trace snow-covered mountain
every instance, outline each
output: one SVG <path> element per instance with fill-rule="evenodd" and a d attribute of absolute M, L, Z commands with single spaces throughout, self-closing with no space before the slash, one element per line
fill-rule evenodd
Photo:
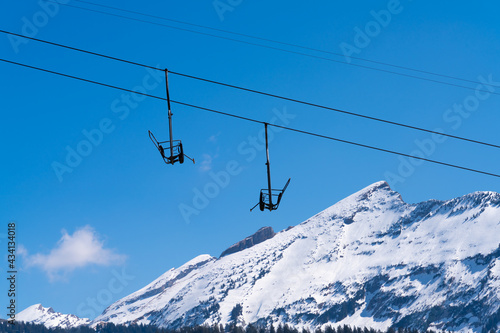
<path fill-rule="evenodd" d="M 276 234 L 272 238 L 253 246 L 217 259 L 208 255 L 202 255 L 175 269 L 171 269 L 147 286 L 109 306 L 93 323 L 101 321 L 120 324 L 137 323 L 148 323 L 171 328 L 189 325 L 236 322 L 242 324 L 279 322 L 311 327 L 328 323 L 346 324 L 384 329 L 391 325 L 452 330 L 468 330 L 497 329 L 500 313 L 500 194 L 491 192 L 478 192 L 445 202 L 433 200 L 413 205 L 408 204 L 384 182 L 378 182 L 350 196 L 297 226 Z"/>
<path fill-rule="evenodd" d="M 431 201 L 409 205 L 384 182 L 378 182 L 354 194 L 298 225 L 276 234 L 271 230 L 266 231 L 266 237 L 250 237 L 232 246 L 230 251 L 219 258 L 204 254 L 195 258 L 178 268 L 169 270 L 147 286 L 114 303 L 91 323 L 112 322 L 118 324 L 147 323 L 170 328 L 192 325 L 222 323 L 255 324 L 286 323 L 296 326 L 316 327 L 326 324 L 354 325 L 384 329 L 391 325 L 423 329 L 427 328 L 478 332 L 493 329 L 499 333 L 500 304 L 500 194 L 491 192 L 478 192 L 448 201 Z"/>
<path fill-rule="evenodd" d="M 49 328 L 56 328 L 54 327 L 67 328 L 76 327 L 82 325 L 88 325 L 90 322 L 90 320 L 86 318 L 80 318 L 74 315 L 68 314 L 64 314 L 54 311 L 51 307 L 47 308 L 44 307 L 40 304 L 36 304 L 29 307 L 17 314 L 16 319 L 18 321 L 29 322 L 37 324 L 43 324 Z"/>

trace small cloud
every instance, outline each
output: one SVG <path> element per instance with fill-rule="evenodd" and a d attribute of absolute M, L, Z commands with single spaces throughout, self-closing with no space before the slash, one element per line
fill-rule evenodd
<path fill-rule="evenodd" d="M 213 135 L 209 137 L 208 141 L 212 143 L 217 143 L 218 139 L 219 135 L 220 137 L 221 132 L 217 132 L 219 133 Z"/>
<path fill-rule="evenodd" d="M 29 255 L 26 249 L 20 244 L 21 253 L 24 257 L 27 267 L 37 266 L 47 273 L 48 277 L 52 281 L 65 276 L 68 273 L 76 269 L 91 265 L 107 266 L 120 264 L 125 261 L 126 256 L 117 253 L 111 249 L 104 248 L 104 243 L 94 229 L 90 226 L 86 226 L 77 230 L 71 235 L 62 229 L 62 236 L 55 247 L 47 254 L 38 253 L 33 255 Z"/>
<path fill-rule="evenodd" d="M 203 158 L 200 164 L 200 170 L 203 172 L 207 172 L 211 170 L 212 170 L 212 163 L 214 159 L 218 157 L 218 154 L 217 154 L 213 156 L 209 154 L 203 154 L 202 158 Z"/>
<path fill-rule="evenodd" d="M 21 244 L 20 243 L 17 247 L 16 251 L 18 255 L 24 258 L 28 255 L 28 252 L 26 248 Z"/>

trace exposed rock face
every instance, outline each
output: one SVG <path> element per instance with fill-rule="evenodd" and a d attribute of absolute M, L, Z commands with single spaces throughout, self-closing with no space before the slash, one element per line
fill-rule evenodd
<path fill-rule="evenodd" d="M 252 235 L 242 240 L 235 244 L 234 244 L 221 253 L 220 258 L 243 250 L 251 247 L 275 236 L 275 232 L 273 231 L 272 227 L 263 227 Z"/>

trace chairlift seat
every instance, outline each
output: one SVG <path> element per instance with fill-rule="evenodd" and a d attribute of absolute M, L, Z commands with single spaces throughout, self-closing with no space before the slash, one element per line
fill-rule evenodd
<path fill-rule="evenodd" d="M 259 208 L 262 212 L 266 209 L 270 210 L 270 211 L 278 209 L 280 203 L 283 195 L 289 184 L 291 179 L 289 178 L 283 189 L 271 189 L 271 199 L 269 196 L 269 190 L 267 189 L 261 189 L 260 194 L 259 204 Z M 272 203 L 272 197 L 277 197 L 277 200 L 275 204 Z"/>
<path fill-rule="evenodd" d="M 184 156 L 182 144 L 181 140 L 172 140 L 172 146 L 170 146 L 170 141 L 159 141 L 155 138 L 154 134 L 150 131 L 148 131 L 150 139 L 153 142 L 160 153 L 163 159 L 166 164 L 174 164 L 175 162 L 184 163 Z M 166 155 L 169 151 L 172 152 L 170 156 Z"/>
<path fill-rule="evenodd" d="M 268 189 L 261 189 L 259 198 L 259 202 L 252 208 L 249 210 L 251 211 L 258 206 L 261 211 L 267 209 L 270 211 L 278 209 L 280 203 L 283 195 L 290 182 L 290 177 L 282 190 L 272 189 L 271 184 L 270 164 L 269 157 L 269 153 L 268 130 L 268 124 L 264 122 L 265 128 L 266 152 L 266 161 L 268 185 Z M 276 203 L 273 205 L 273 197 L 277 197 Z"/>

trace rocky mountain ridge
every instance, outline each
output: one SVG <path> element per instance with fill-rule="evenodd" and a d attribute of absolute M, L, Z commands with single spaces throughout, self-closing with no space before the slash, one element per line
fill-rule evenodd
<path fill-rule="evenodd" d="M 222 253 L 219 257 L 223 257 L 230 254 L 238 252 L 251 247 L 264 241 L 270 239 L 275 236 L 275 232 L 274 232 L 273 228 L 268 226 L 269 227 L 264 227 L 260 228 L 257 232 L 250 236 L 234 244 L 224 251 Z"/>

